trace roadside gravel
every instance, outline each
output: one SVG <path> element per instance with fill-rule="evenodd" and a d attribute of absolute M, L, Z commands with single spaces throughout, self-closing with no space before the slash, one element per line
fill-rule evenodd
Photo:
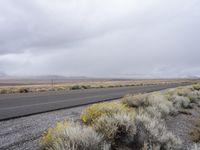
<path fill-rule="evenodd" d="M 190 150 L 193 144 L 194 144 L 191 138 L 190 134 L 195 127 L 195 120 L 200 118 L 200 111 L 199 113 L 200 108 L 196 105 L 195 104 L 193 109 L 186 109 L 184 110 L 188 112 L 188 114 L 183 114 L 181 113 L 176 116 L 170 117 L 172 116 L 168 117 L 168 119 L 166 121 L 168 129 L 173 132 L 176 136 L 180 138 L 182 142 L 182 148 L 181 146 L 180 150 Z"/>
<path fill-rule="evenodd" d="M 78 107 L 62 110 L 46 113 L 31 116 L 27 117 L 19 118 L 11 120 L 5 121 L 1 121 L 0 124 L 0 150 L 37 150 L 38 148 L 39 139 L 44 131 L 48 128 L 54 126 L 55 122 L 57 121 L 64 120 L 69 118 L 70 119 L 78 120 L 81 110 L 87 106 L 80 106 L 82 107 Z"/>

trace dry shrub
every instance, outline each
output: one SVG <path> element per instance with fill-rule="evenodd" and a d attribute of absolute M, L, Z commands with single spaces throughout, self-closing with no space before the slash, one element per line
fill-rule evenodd
<path fill-rule="evenodd" d="M 98 134 L 90 127 L 81 127 L 80 125 L 73 123 L 63 122 L 58 122 L 54 128 L 47 129 L 49 130 L 43 135 L 41 145 L 41 149 L 44 150 L 95 150 L 108 150 L 110 149 L 110 145 L 105 143 L 102 136 Z"/>
<path fill-rule="evenodd" d="M 198 87 L 194 88 L 196 86 L 188 86 L 186 87 L 176 88 L 175 93 L 174 91 L 174 95 L 179 95 L 177 96 L 185 97 L 189 98 L 190 102 L 193 103 L 198 103 L 196 102 L 200 100 L 200 91 L 196 90 L 197 88 Z"/>
<path fill-rule="evenodd" d="M 192 115 L 192 113 L 187 109 L 179 109 L 178 112 L 182 114 L 188 115 Z"/>
<path fill-rule="evenodd" d="M 127 106 L 132 107 L 147 106 L 149 105 L 148 100 L 148 98 L 149 94 L 137 94 L 133 95 L 127 95 L 122 99 L 122 103 L 126 105 Z"/>
<path fill-rule="evenodd" d="M 180 87 L 173 90 L 170 90 L 170 92 L 165 92 L 165 95 L 167 95 L 167 98 L 171 101 L 172 101 L 174 105 L 177 109 L 182 108 L 190 108 L 193 106 L 189 103 L 195 103 L 199 105 L 200 105 L 200 92 L 198 87 L 200 86 L 199 84 L 195 84 L 197 85 L 182 87 Z"/>
<path fill-rule="evenodd" d="M 160 146 L 154 144 L 148 143 L 144 143 L 144 145 L 141 150 L 160 150 Z"/>
<path fill-rule="evenodd" d="M 84 109 L 81 113 L 81 120 L 86 124 L 93 124 L 96 120 L 97 119 L 103 115 L 106 114 L 110 114 L 123 112 L 132 111 L 134 113 L 135 113 L 134 109 L 127 108 L 127 107 L 119 102 L 105 102 L 101 103 L 93 104 Z"/>
<path fill-rule="evenodd" d="M 175 112 L 175 110 L 171 101 L 170 102 L 164 94 L 160 94 L 155 92 L 156 93 L 146 94 L 129 95 L 125 96 L 122 100 L 122 103 L 126 105 L 126 106 L 133 107 L 141 107 L 153 110 L 153 109 L 157 111 L 155 112 L 160 112 L 162 117 L 165 117 L 170 114 L 174 114 Z"/>
<path fill-rule="evenodd" d="M 193 89 L 199 91 L 200 91 L 200 83 L 193 85 Z"/>
<path fill-rule="evenodd" d="M 181 141 L 170 132 L 166 128 L 164 120 L 150 117 L 148 113 L 143 112 L 139 112 L 135 119 L 137 130 L 135 141 L 139 148 L 140 147 L 144 147 L 143 143 L 148 143 L 148 148 L 153 147 L 164 150 L 174 149 L 174 150 L 178 148 L 181 144 Z"/>
<path fill-rule="evenodd" d="M 191 148 L 192 149 L 187 149 L 190 150 L 200 150 L 200 143 L 198 144 L 195 143 Z"/>
<path fill-rule="evenodd" d="M 187 97 L 188 95 L 192 90 L 191 88 L 185 87 L 179 87 L 175 89 L 175 92 L 178 94 L 176 95 L 183 96 Z"/>
<path fill-rule="evenodd" d="M 200 142 L 200 119 L 196 119 L 194 123 L 195 123 L 195 129 L 190 133 L 192 134 L 190 134 L 193 142 Z"/>
<path fill-rule="evenodd" d="M 9 93 L 8 90 L 4 89 L 0 89 L 0 94 L 5 94 Z"/>
<path fill-rule="evenodd" d="M 79 85 L 75 85 L 69 88 L 72 90 L 76 90 L 81 89 L 83 88 Z"/>
<path fill-rule="evenodd" d="M 27 93 L 31 91 L 27 88 L 20 88 L 19 91 L 19 93 Z"/>
<path fill-rule="evenodd" d="M 200 102 L 200 91 L 193 91 L 188 94 L 188 98 L 190 99 L 191 103 L 198 103 L 199 100 Z"/>
<path fill-rule="evenodd" d="M 143 112 L 144 113 L 148 113 L 149 117 L 154 118 L 158 118 L 158 119 L 162 118 L 162 114 L 161 113 L 158 109 L 157 107 L 153 106 L 149 106 L 144 108 L 139 108 L 139 112 L 142 113 Z"/>
<path fill-rule="evenodd" d="M 157 108 L 158 112 L 160 112 L 163 118 L 167 117 L 166 116 L 174 114 L 176 111 L 173 106 L 173 103 L 167 99 L 168 98 L 163 95 L 159 93 L 154 93 L 150 95 L 149 98 L 149 102 L 150 106 L 155 107 Z"/>
<path fill-rule="evenodd" d="M 173 104 L 177 109 L 184 108 L 189 108 L 190 106 L 190 99 L 187 97 L 180 96 L 176 95 L 173 95 L 171 99 L 173 103 Z"/>
<path fill-rule="evenodd" d="M 194 129 L 190 134 L 193 142 L 200 142 L 200 129 Z"/>
<path fill-rule="evenodd" d="M 114 147 L 118 147 L 123 145 L 127 145 L 133 142 L 134 136 L 136 132 L 136 129 L 134 121 L 135 115 L 131 113 L 118 113 L 116 114 L 107 114 L 102 116 L 97 120 L 95 122 L 93 126 L 96 131 L 102 134 L 103 134 L 105 139 L 111 142 L 113 148 Z"/>

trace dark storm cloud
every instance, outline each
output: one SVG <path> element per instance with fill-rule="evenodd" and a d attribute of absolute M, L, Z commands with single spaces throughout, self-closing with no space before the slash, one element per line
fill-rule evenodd
<path fill-rule="evenodd" d="M 200 51 L 200 4 L 199 0 L 166 0 L 162 1 L 158 0 L 124 0 L 112 0 L 108 1 L 104 0 L 69 0 L 49 1 L 45 0 L 41 1 L 37 0 L 9 0 L 0 2 L 0 71 L 15 75 L 44 74 L 54 74 L 73 75 L 121 77 L 125 76 L 130 77 L 138 76 L 151 77 L 167 77 L 200 75 L 200 63 L 199 59 Z"/>

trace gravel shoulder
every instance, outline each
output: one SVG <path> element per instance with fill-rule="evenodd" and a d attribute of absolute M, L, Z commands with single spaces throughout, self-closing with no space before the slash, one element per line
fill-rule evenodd
<path fill-rule="evenodd" d="M 191 138 L 190 134 L 195 127 L 195 120 L 200 118 L 200 108 L 196 105 L 195 104 L 193 109 L 187 109 L 183 110 L 188 113 L 187 114 L 183 113 L 180 113 L 176 116 L 171 116 L 167 118 L 166 122 L 168 129 L 178 137 L 181 139 L 182 143 L 182 148 L 181 146 L 180 150 L 186 150 L 191 149 L 191 147 L 193 144 L 193 142 Z"/>
<path fill-rule="evenodd" d="M 46 113 L 16 119 L 5 121 L 1 121 L 0 124 L 0 149 L 5 150 L 34 150 L 38 149 L 38 147 L 39 139 L 44 131 L 48 128 L 54 126 L 55 122 L 57 121 L 64 120 L 69 118 L 70 119 L 78 120 L 80 115 L 80 112 L 87 106 L 80 106 L 82 107 L 78 107 L 62 110 Z"/>

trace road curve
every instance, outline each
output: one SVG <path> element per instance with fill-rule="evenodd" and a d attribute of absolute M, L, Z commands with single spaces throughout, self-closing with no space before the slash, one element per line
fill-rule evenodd
<path fill-rule="evenodd" d="M 151 92 L 184 85 L 188 85 L 188 83 L 183 83 L 179 84 L 155 85 L 142 86 L 122 87 L 112 88 L 90 89 L 81 90 L 65 91 L 55 91 L 38 93 L 14 94 L 4 94 L 0 95 L 0 121 L 14 118 L 19 117 L 26 116 L 39 113 L 55 110 L 67 108 L 84 105 L 97 102 L 115 99 L 119 98 L 129 93 Z"/>

